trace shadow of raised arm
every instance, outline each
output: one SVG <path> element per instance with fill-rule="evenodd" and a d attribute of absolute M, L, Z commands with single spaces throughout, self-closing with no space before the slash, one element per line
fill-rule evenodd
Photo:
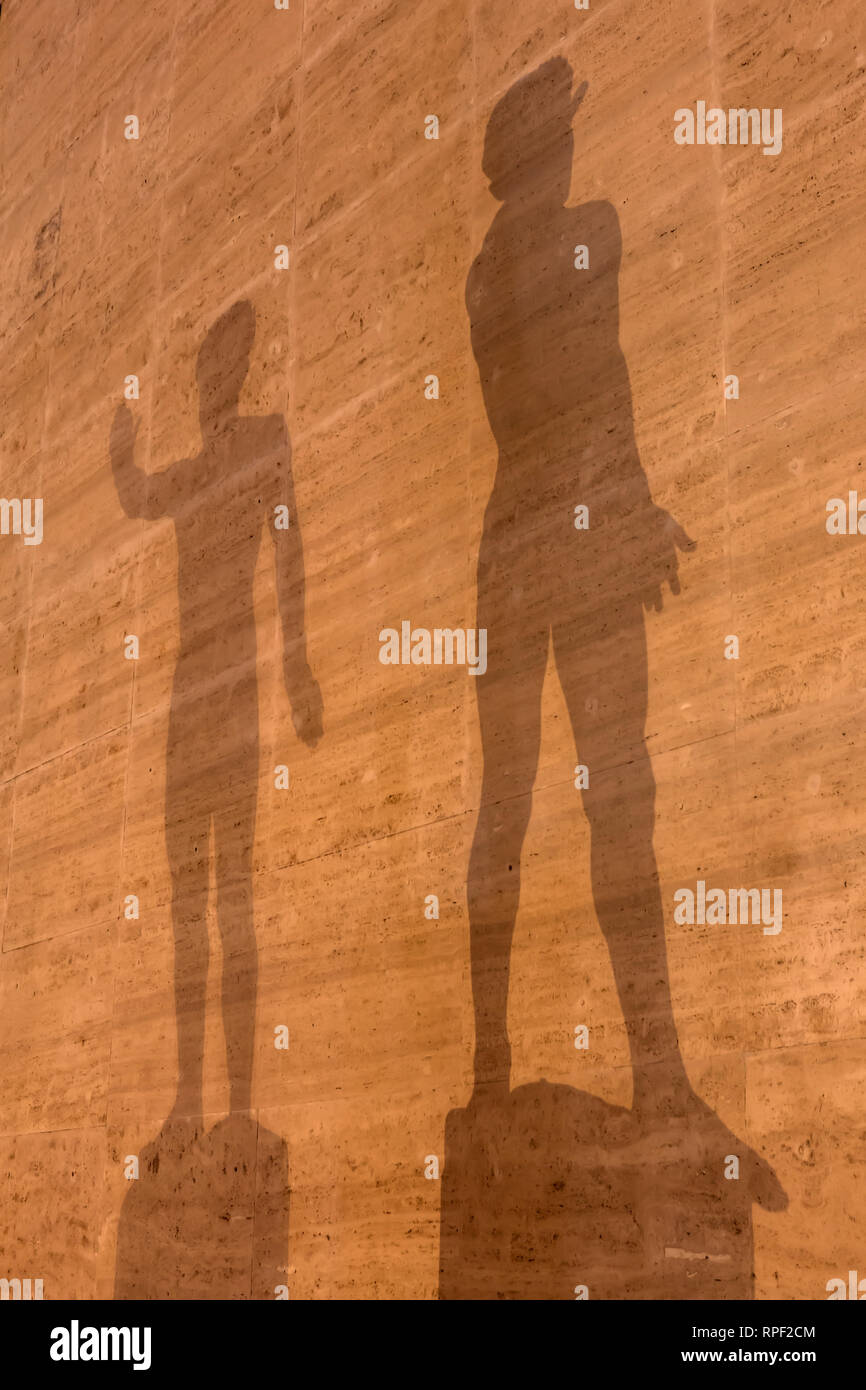
<path fill-rule="evenodd" d="M 110 436 L 110 452 L 112 468 L 119 497 L 124 510 L 130 518 L 156 519 L 166 514 L 167 508 L 166 482 L 171 470 L 167 469 L 160 473 L 149 474 L 138 467 L 134 459 L 135 442 L 140 424 L 133 416 L 128 406 L 122 403 L 115 413 Z"/>

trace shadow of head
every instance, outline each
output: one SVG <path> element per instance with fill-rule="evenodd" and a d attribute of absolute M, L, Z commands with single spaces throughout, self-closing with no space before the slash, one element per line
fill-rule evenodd
<path fill-rule="evenodd" d="M 548 61 L 516 82 L 496 104 L 487 124 L 482 164 L 494 197 L 506 202 L 535 190 L 548 193 L 564 202 L 569 192 L 574 149 L 572 121 L 588 87 L 585 81 L 573 92 L 574 73 L 566 59 L 559 57 Z"/>
<path fill-rule="evenodd" d="M 241 389 L 248 372 L 256 324 L 254 307 L 249 300 L 238 300 L 220 316 L 209 329 L 199 349 L 196 372 L 200 399 L 200 415 L 211 427 L 218 426 L 226 414 L 235 413 Z"/>

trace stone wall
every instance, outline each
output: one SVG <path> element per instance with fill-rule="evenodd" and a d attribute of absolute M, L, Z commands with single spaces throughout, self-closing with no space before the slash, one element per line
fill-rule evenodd
<path fill-rule="evenodd" d="M 0 535 L 0 1275 L 44 1279 L 45 1297 L 470 1298 L 826 1297 L 826 1281 L 863 1266 L 863 811 L 866 540 L 828 532 L 827 501 L 865 488 L 862 241 L 866 200 L 866 34 L 857 0 L 779 8 L 754 0 L 529 0 L 293 0 L 285 12 L 268 0 L 7 0 L 1 12 L 0 490 L 7 501 L 43 499 L 43 528 Z M 782 110 L 782 145 L 677 143 L 675 111 Z M 487 672 L 456 662 L 383 663 L 381 631 L 486 630 Z M 699 887 L 782 891 L 781 924 L 688 921 L 674 894 Z M 476 1051 L 469 915 L 475 932 Z"/>

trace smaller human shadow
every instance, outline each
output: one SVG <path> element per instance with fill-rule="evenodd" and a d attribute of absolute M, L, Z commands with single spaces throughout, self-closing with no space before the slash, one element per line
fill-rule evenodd
<path fill-rule="evenodd" d="M 177 548 L 179 647 L 170 702 L 166 755 L 165 840 L 171 876 L 178 1073 L 175 1101 L 161 1131 L 139 1156 L 139 1173 L 123 1205 L 117 1255 L 117 1297 L 144 1297 L 155 1279 L 170 1297 L 233 1297 L 248 1286 L 250 1253 L 242 1254 L 243 1239 L 258 1241 L 263 1208 L 252 1181 L 262 1162 L 285 1179 L 283 1197 L 272 1199 L 274 1260 L 268 1254 L 267 1298 L 285 1278 L 288 1231 L 288 1153 L 282 1141 L 259 1126 L 251 1107 L 258 971 L 253 892 L 253 864 L 260 758 L 254 577 L 263 534 L 271 535 L 283 645 L 283 673 L 296 733 L 312 748 L 322 735 L 322 700 L 307 660 L 304 623 L 305 591 L 303 552 L 293 489 L 290 436 L 283 416 L 241 416 L 238 404 L 256 334 L 253 304 L 238 300 L 206 333 L 197 358 L 201 450 L 149 474 L 135 462 L 137 424 L 126 405 L 116 411 L 109 446 L 118 495 L 127 516 L 151 521 L 171 517 Z M 207 915 L 211 867 L 216 889 L 216 916 L 222 943 L 221 1012 L 229 1087 L 229 1117 L 208 1134 L 203 1119 L 202 1085 L 209 950 Z M 181 1295 L 178 1291 L 205 1280 L 209 1293 Z M 216 1265 L 209 1254 L 209 1239 L 222 1256 Z"/>

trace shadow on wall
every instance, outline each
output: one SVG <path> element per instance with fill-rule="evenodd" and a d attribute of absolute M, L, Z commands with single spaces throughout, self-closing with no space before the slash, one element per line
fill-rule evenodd
<path fill-rule="evenodd" d="M 171 873 L 178 1067 L 177 1099 L 161 1131 L 140 1155 L 140 1178 L 131 1183 L 121 1211 L 114 1295 L 119 1298 L 269 1298 L 286 1281 L 289 1189 L 287 1148 L 279 1137 L 261 1128 L 250 1108 L 257 984 L 252 872 L 259 765 L 259 733 L 253 581 L 263 528 L 270 529 L 274 543 L 277 593 L 283 632 L 285 682 L 298 735 L 313 747 L 322 733 L 321 695 L 307 663 L 304 629 L 304 566 L 292 484 L 290 439 L 283 416 L 243 417 L 237 409 L 255 335 L 254 307 L 241 300 L 209 329 L 197 363 L 202 443 L 200 453 L 149 475 L 134 462 L 136 426 L 126 405 L 116 412 L 111 438 L 111 460 L 120 499 L 127 516 L 151 520 L 171 516 L 177 541 L 180 646 L 170 703 L 165 808 L 166 844 Z M 203 1120 L 202 1081 L 208 963 L 207 898 L 212 859 L 223 957 L 221 998 L 231 1114 L 210 1131 Z"/>
<path fill-rule="evenodd" d="M 653 846 L 655 781 L 644 738 L 648 688 L 644 609 L 662 607 L 664 586 L 678 595 L 678 553 L 695 545 L 673 519 L 653 503 L 636 448 L 629 377 L 618 331 L 619 221 L 607 201 L 568 206 L 574 149 L 571 124 L 587 85 L 572 94 L 573 74 L 567 61 L 555 58 L 515 84 L 495 106 L 487 128 L 483 166 L 500 206 L 468 275 L 466 301 L 485 404 L 499 456 L 479 553 L 477 626 L 488 631 L 488 672 L 476 684 L 484 761 L 482 796 L 469 867 L 468 890 L 476 1038 L 474 1091 L 468 1106 L 447 1116 L 440 1251 L 441 1299 L 573 1299 L 581 1285 L 592 1299 L 741 1299 L 753 1297 L 752 1202 L 780 1211 L 787 1201 L 775 1176 L 691 1090 L 679 1048 L 670 992 L 661 898 Z M 541 698 L 550 640 L 580 760 L 590 771 L 582 802 L 591 829 L 591 872 L 595 910 L 608 945 L 629 1042 L 635 1096 L 629 1111 L 567 1086 L 538 1083 L 511 1090 L 507 1011 L 510 949 L 520 893 L 520 861 L 539 756 Z M 740 1157 L 740 1180 L 724 1179 L 726 1155 Z"/>

